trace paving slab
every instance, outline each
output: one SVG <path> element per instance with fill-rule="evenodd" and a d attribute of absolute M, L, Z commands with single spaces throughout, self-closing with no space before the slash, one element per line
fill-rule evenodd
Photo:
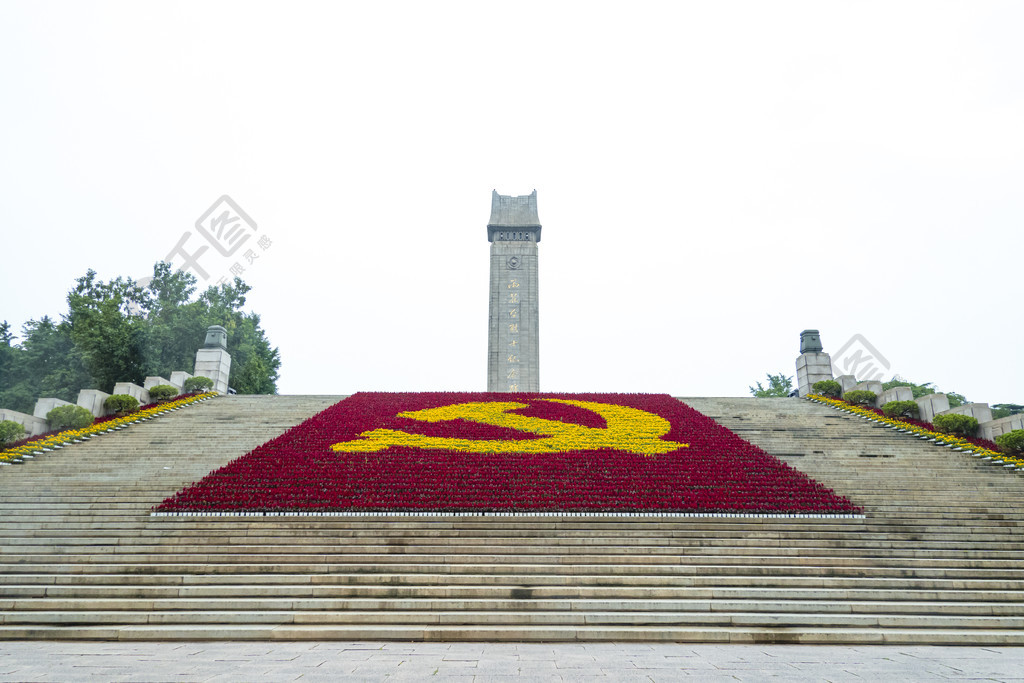
<path fill-rule="evenodd" d="M 1024 648 L 916 646 L 851 647 L 847 646 L 651 644 L 620 643 L 554 644 L 500 643 L 287 642 L 264 644 L 229 642 L 177 643 L 42 642 L 0 641 L 0 681 L 126 681 L 145 682 L 182 681 L 212 682 L 250 680 L 291 681 L 363 680 L 368 681 L 424 680 L 465 681 L 637 681 L 867 681 L 890 680 L 909 681 L 956 680 L 1024 681 Z"/>

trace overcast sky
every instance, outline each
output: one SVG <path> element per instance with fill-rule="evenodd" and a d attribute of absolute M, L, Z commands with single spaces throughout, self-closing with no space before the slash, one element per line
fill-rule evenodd
<path fill-rule="evenodd" d="M 282 354 L 280 393 L 344 394 L 360 390 L 485 390 L 489 253 L 486 231 L 492 189 L 514 196 L 537 190 L 543 238 L 540 244 L 540 387 L 546 391 L 642 391 L 688 396 L 742 395 L 767 372 L 793 374 L 801 329 L 817 327 L 833 355 L 858 333 L 886 359 L 888 371 L 987 403 L 1024 402 L 1024 319 L 1020 314 L 1024 211 L 1024 4 L 1011 2 L 816 2 L 514 3 L 112 3 L 4 2 L 0 7 L 0 225 L 3 231 L 0 316 L 19 328 L 27 319 L 66 312 L 66 291 L 90 267 L 102 277 L 143 277 L 183 239 L 192 253 L 205 243 L 194 223 L 221 195 L 230 195 L 258 227 L 245 247 L 227 258 L 211 248 L 198 260 L 214 283 L 237 263 L 253 289 L 248 301 Z"/>

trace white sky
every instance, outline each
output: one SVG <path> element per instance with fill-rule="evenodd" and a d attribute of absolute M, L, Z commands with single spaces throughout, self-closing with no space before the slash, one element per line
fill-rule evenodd
<path fill-rule="evenodd" d="M 485 390 L 490 191 L 521 195 L 536 189 L 543 234 L 540 250 L 541 388 L 546 391 L 663 391 L 678 395 L 741 395 L 768 371 L 793 374 L 801 329 L 819 328 L 827 351 L 835 353 L 853 334 L 863 334 L 891 363 L 891 371 L 990 403 L 1024 401 L 1020 283 L 1024 205 L 1024 4 L 1009 2 L 817 2 L 513 3 L 109 3 L 5 2 L 0 8 L 0 225 L 3 231 L 0 318 L 14 323 L 64 312 L 67 289 L 91 266 L 103 277 L 144 277 L 219 196 L 231 195 L 273 242 L 242 275 L 253 287 L 249 301 L 282 354 L 280 392 L 341 394 L 361 390 Z M 232 262 L 205 255 L 216 280 Z"/>

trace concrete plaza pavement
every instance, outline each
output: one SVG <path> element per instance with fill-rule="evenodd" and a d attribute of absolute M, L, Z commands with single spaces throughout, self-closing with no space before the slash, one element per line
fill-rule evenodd
<path fill-rule="evenodd" d="M 739 645 L 592 643 L 410 643 L 388 642 L 64 642 L 0 641 L 0 681 L 212 681 L 387 681 L 420 680 L 481 682 L 494 681 L 720 681 L 940 681 L 945 680 L 1024 681 L 1024 648 L 996 647 Z"/>

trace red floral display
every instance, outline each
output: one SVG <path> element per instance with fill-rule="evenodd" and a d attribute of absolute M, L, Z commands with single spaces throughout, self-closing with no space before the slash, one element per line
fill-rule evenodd
<path fill-rule="evenodd" d="M 359 393 L 334 405 L 165 500 L 157 511 L 363 511 L 736 512 L 852 514 L 862 512 L 857 506 L 669 395 L 611 394 Z M 611 404 L 610 408 L 647 417 L 667 430 L 661 437 L 643 437 L 662 452 L 651 455 L 638 453 L 638 447 L 573 449 L 556 452 L 466 452 L 466 439 L 490 443 L 520 441 L 525 451 L 543 448 L 543 443 L 525 444 L 547 436 L 508 426 L 465 419 L 408 417 L 408 413 L 469 403 L 514 402 L 524 406 L 508 409 L 513 420 L 562 425 L 567 433 L 613 431 L 612 420 L 586 408 L 559 401 Z M 371 443 L 372 433 L 463 443 L 462 450 L 385 444 L 370 452 L 345 452 L 345 446 Z"/>

